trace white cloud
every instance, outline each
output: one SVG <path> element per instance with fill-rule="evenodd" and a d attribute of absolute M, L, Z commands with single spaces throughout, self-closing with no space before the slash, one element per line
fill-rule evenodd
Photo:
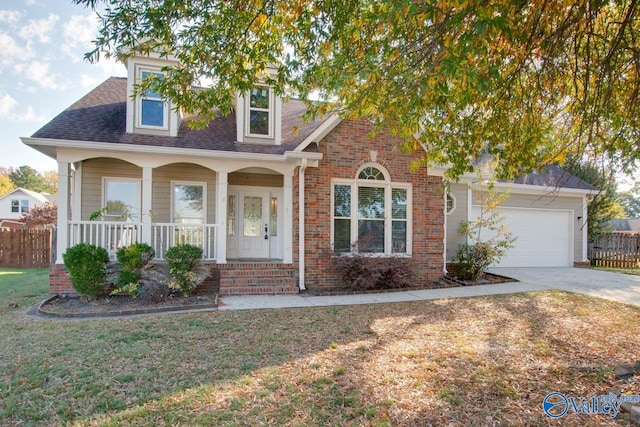
<path fill-rule="evenodd" d="M 25 121 L 42 123 L 46 121 L 46 117 L 36 115 L 32 107 L 28 106 L 26 110 L 22 113 L 17 113 L 14 109 L 18 106 L 18 102 L 8 94 L 0 95 L 0 120 L 4 119 L 5 120 L 24 122 Z"/>
<path fill-rule="evenodd" d="M 18 22 L 21 18 L 21 14 L 19 11 L 13 10 L 4 10 L 0 9 L 0 22 L 5 22 L 14 25 L 18 23 Z"/>
<path fill-rule="evenodd" d="M 51 43 L 50 33 L 54 30 L 56 24 L 60 17 L 54 14 L 50 14 L 47 18 L 36 20 L 29 20 L 28 24 L 27 24 L 20 29 L 19 34 L 21 37 L 27 40 L 31 40 L 36 39 L 42 43 Z"/>
<path fill-rule="evenodd" d="M 69 55 L 74 62 L 78 62 L 82 61 L 86 52 L 92 49 L 93 46 L 92 41 L 96 38 L 97 32 L 97 22 L 94 14 L 89 14 L 85 15 L 73 15 L 68 21 L 63 24 L 63 35 L 64 41 L 62 46 L 62 50 Z"/>
<path fill-rule="evenodd" d="M 6 95 L 0 96 L 0 118 L 10 118 L 13 113 L 13 110 L 17 104 L 17 101 L 9 95 L 5 94 Z"/>
<path fill-rule="evenodd" d="M 34 53 L 30 43 L 28 43 L 24 46 L 20 46 L 13 37 L 5 33 L 0 33 L 0 52 L 3 52 L 0 56 L 0 69 L 4 66 L 10 65 L 19 62 L 30 59 L 34 56 Z"/>
<path fill-rule="evenodd" d="M 60 84 L 57 83 L 55 79 L 56 76 L 49 71 L 49 65 L 50 64 L 38 61 L 31 61 L 33 62 L 22 64 L 17 64 L 14 68 L 16 72 L 26 78 L 35 82 L 41 87 L 54 90 L 60 88 Z"/>
<path fill-rule="evenodd" d="M 86 74 L 82 74 L 81 76 L 80 83 L 83 88 L 91 88 L 95 86 L 100 82 L 102 81 L 102 79 L 95 76 L 90 75 Z"/>

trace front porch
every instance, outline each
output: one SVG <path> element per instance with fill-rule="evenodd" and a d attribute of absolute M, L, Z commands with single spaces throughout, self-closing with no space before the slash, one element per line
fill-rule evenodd
<path fill-rule="evenodd" d="M 210 263 L 211 277 L 208 287 L 218 288 L 219 295 L 274 294 L 294 294 L 298 292 L 297 268 L 280 260 L 262 260 L 258 259 L 246 260 L 237 259 L 219 262 L 216 256 L 216 247 L 218 242 L 219 228 L 217 224 L 191 225 L 172 223 L 158 223 L 151 226 L 151 245 L 156 254 L 155 260 L 164 261 L 164 255 L 169 248 L 178 244 L 190 244 L 203 249 L 203 261 Z M 118 249 L 142 241 L 143 231 L 143 223 L 106 221 L 69 221 L 71 247 L 82 242 L 105 248 L 109 254 L 111 259 L 115 259 L 115 254 Z"/>
<path fill-rule="evenodd" d="M 122 221 L 69 221 L 69 248 L 82 242 L 106 249 L 111 259 L 115 259 L 115 255 L 118 249 L 128 246 L 134 243 L 145 241 L 143 230 L 146 225 L 140 222 Z M 227 259 L 218 259 L 216 255 L 216 247 L 218 243 L 218 224 L 189 225 L 177 223 L 158 223 L 151 225 L 151 237 L 148 242 L 155 252 L 155 259 L 164 261 L 164 255 L 168 249 L 179 244 L 188 244 L 200 247 L 203 251 L 203 260 L 225 263 Z"/>
<path fill-rule="evenodd" d="M 155 260 L 163 261 L 168 249 L 179 244 L 190 244 L 203 249 L 203 261 L 209 264 L 212 271 L 212 283 L 218 283 L 222 295 L 250 294 L 291 294 L 299 291 L 298 272 L 293 262 L 293 185 L 294 165 L 266 165 L 200 160 L 196 163 L 167 163 L 165 159 L 145 159 L 135 163 L 121 158 L 105 157 L 68 162 L 59 161 L 60 204 L 59 209 L 57 251 L 58 258 L 51 274 L 51 293 L 73 293 L 72 287 L 64 285 L 62 254 L 70 247 L 80 243 L 86 243 L 105 248 L 113 261 L 118 249 L 138 242 L 147 243 L 155 250 Z"/>

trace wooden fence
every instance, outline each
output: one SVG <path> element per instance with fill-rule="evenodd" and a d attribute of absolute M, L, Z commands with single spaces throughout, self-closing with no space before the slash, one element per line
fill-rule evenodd
<path fill-rule="evenodd" d="M 11 268 L 27 268 L 48 267 L 51 262 L 52 233 L 51 230 L 20 230 L 0 229 L 0 267 Z"/>
<path fill-rule="evenodd" d="M 592 265 L 604 267 L 623 268 L 640 268 L 640 234 L 623 234 L 611 233 L 602 235 L 597 241 L 589 243 L 588 251 L 588 255 Z"/>

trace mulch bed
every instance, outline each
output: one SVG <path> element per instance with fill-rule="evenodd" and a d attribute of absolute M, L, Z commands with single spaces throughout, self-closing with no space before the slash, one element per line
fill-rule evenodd
<path fill-rule="evenodd" d="M 63 297 L 56 295 L 46 300 L 38 306 L 38 314 L 53 317 L 65 317 L 74 318 L 131 315 L 181 311 L 201 309 L 214 309 L 218 307 L 218 295 L 214 295 L 198 295 L 186 297 L 178 296 L 168 298 L 159 302 L 153 302 L 142 299 L 124 295 L 102 296 L 92 300 L 80 297 Z"/>
<path fill-rule="evenodd" d="M 204 294 L 186 297 L 176 296 L 157 302 L 153 302 L 140 298 L 135 298 L 126 295 L 102 296 L 92 300 L 80 297 L 68 297 L 55 295 L 41 303 L 38 307 L 37 312 L 42 315 L 52 317 L 73 318 L 135 315 L 168 312 L 174 312 L 203 309 L 215 309 L 219 306 L 218 295 L 208 295 Z M 464 286 L 470 286 L 516 282 L 516 279 L 490 273 L 485 273 L 484 277 L 477 281 L 463 281 L 454 276 L 445 276 L 441 281 L 430 284 L 428 286 L 387 289 L 355 290 L 344 288 L 337 288 L 325 290 L 305 290 L 305 296 L 329 296 L 382 293 L 418 290 L 439 289 Z"/>
<path fill-rule="evenodd" d="M 517 282 L 518 280 L 510 277 L 489 273 L 485 273 L 482 279 L 475 281 L 463 281 L 454 276 L 448 275 L 438 282 L 432 283 L 426 286 L 415 286 L 399 288 L 387 289 L 357 290 L 346 288 L 336 288 L 324 290 L 308 290 L 304 293 L 309 296 L 328 296 L 349 295 L 396 292 L 422 290 L 441 289 L 464 286 L 471 286 Z"/>

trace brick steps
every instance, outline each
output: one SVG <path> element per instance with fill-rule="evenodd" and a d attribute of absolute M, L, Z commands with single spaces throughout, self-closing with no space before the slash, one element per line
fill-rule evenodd
<path fill-rule="evenodd" d="M 299 292 L 298 283 L 298 270 L 290 264 L 268 263 L 234 263 L 218 265 L 214 267 L 219 272 L 219 293 L 221 296 L 230 295 L 271 295 L 296 294 Z"/>

